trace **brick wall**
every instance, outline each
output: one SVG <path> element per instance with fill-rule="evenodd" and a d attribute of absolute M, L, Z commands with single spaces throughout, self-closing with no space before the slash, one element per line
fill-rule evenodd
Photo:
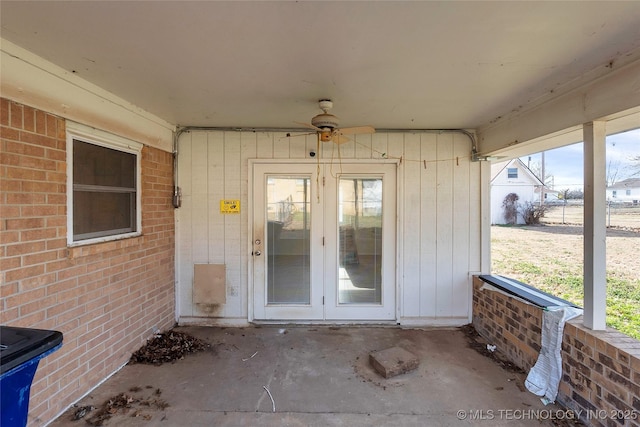
<path fill-rule="evenodd" d="M 560 385 L 559 399 L 569 408 L 589 414 L 594 419 L 591 425 L 603 425 L 610 426 L 623 425 L 640 427 L 640 342 L 614 330 L 600 331 L 591 331 L 579 322 L 569 322 L 565 325 L 563 341 L 563 379 Z M 626 420 L 626 424 L 612 420 L 612 416 L 619 416 Z M 608 419 L 603 419 L 606 413 Z"/>
<path fill-rule="evenodd" d="M 562 348 L 563 374 L 559 388 L 558 401 L 578 414 L 587 425 L 598 426 L 621 426 L 640 427 L 640 342 L 614 330 L 594 331 L 584 327 L 580 318 L 565 323 Z M 501 352 L 513 362 L 528 372 L 534 366 L 540 347 L 543 310 L 497 292 L 480 290 L 483 282 L 475 276 L 473 299 L 473 325 L 482 336 L 496 345 Z"/>
<path fill-rule="evenodd" d="M 66 143 L 65 119 L 1 98 L 0 111 L 0 265 L 1 271 L 0 324 L 58 330 L 64 333 L 64 343 L 60 350 L 41 360 L 31 391 L 29 425 L 39 425 L 49 421 L 126 362 L 132 352 L 151 336 L 154 329 L 164 330 L 174 325 L 174 222 L 172 205 L 172 157 L 170 153 L 145 146 L 142 152 L 142 235 L 134 238 L 72 248 L 67 247 L 66 208 Z"/>
<path fill-rule="evenodd" d="M 473 304 L 473 325 L 480 334 L 491 342 L 516 365 L 527 371 L 534 366 L 540 349 L 542 320 L 542 310 L 538 307 L 523 303 L 504 294 L 497 292 L 478 291 L 484 283 L 476 277 L 474 281 Z"/>

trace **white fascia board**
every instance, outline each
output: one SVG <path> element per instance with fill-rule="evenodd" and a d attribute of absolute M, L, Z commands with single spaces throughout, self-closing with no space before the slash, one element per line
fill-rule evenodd
<path fill-rule="evenodd" d="M 173 151 L 173 136 L 176 126 L 81 78 L 4 39 L 0 39 L 0 72 L 2 76 L 0 83 L 0 92 L 3 97 L 73 121 L 110 132 L 169 152 Z"/>
<path fill-rule="evenodd" d="M 582 141 L 582 124 L 594 121 L 607 121 L 607 134 L 617 133 L 640 127 L 640 60 L 637 60 L 568 93 L 543 103 L 531 109 L 513 114 L 495 123 L 478 129 L 478 151 L 483 155 L 494 155 L 504 153 L 514 157 L 542 151 Z"/>

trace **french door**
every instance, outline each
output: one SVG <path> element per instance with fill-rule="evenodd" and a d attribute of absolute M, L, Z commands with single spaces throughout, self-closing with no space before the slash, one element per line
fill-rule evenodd
<path fill-rule="evenodd" d="M 252 213 L 251 218 L 252 248 L 253 318 L 259 320 L 395 320 L 396 204 L 396 165 L 392 163 L 374 164 L 256 163 L 252 166 Z"/>

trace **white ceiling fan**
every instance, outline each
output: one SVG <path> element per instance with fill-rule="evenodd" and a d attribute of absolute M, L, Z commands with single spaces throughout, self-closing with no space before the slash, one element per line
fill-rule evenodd
<path fill-rule="evenodd" d="M 333 106 L 332 100 L 323 99 L 319 101 L 319 107 L 323 112 L 313 117 L 310 124 L 297 122 L 297 123 L 314 130 L 318 133 L 319 139 L 324 142 L 332 141 L 337 144 L 341 144 L 352 140 L 344 135 L 367 134 L 371 134 L 375 132 L 375 128 L 371 126 L 362 126 L 343 128 L 339 128 L 339 118 L 328 112 Z"/>

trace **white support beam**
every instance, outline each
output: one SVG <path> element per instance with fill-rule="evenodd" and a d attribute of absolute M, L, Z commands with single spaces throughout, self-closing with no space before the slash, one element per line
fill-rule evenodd
<path fill-rule="evenodd" d="M 481 246 L 480 250 L 481 262 L 481 271 L 483 274 L 487 274 L 491 273 L 491 194 L 490 196 L 491 167 L 490 162 L 481 162 L 480 168 L 481 176 L 481 181 L 480 185 L 481 197 L 480 201 L 481 205 L 480 211 L 481 219 L 480 225 L 481 229 Z"/>
<path fill-rule="evenodd" d="M 586 327 L 595 330 L 606 330 L 606 205 L 605 191 L 606 187 L 606 147 L 605 143 L 606 133 L 606 122 L 598 121 L 585 124 L 583 128 L 584 148 L 584 307 L 584 323 Z"/>
<path fill-rule="evenodd" d="M 635 61 L 562 95 L 518 112 L 507 115 L 495 123 L 478 128 L 478 150 L 481 155 L 493 155 L 509 148 L 514 149 L 535 139 L 556 133 L 565 134 L 577 129 L 584 123 L 600 120 L 611 120 L 619 118 L 622 111 L 632 119 L 624 122 L 620 121 L 624 126 L 609 132 L 619 132 L 640 127 L 637 114 L 640 110 L 640 60 Z"/>

